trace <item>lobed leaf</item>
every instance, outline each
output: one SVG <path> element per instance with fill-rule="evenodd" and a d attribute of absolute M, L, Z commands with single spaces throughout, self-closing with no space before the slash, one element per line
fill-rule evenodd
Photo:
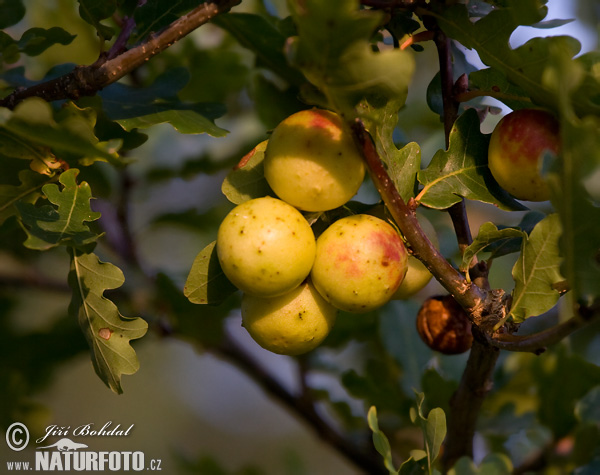
<path fill-rule="evenodd" d="M 49 147 L 38 145 L 10 131 L 0 127 L 0 153 L 5 157 L 21 159 L 30 161 L 29 165 L 32 170 L 40 174 L 49 175 L 53 175 L 57 169 L 61 168 L 61 164 L 52 152 Z"/>
<path fill-rule="evenodd" d="M 42 194 L 42 187 L 51 180 L 46 176 L 27 170 L 21 170 L 19 173 L 20 184 L 18 186 L 10 185 L 0 185 L 0 225 L 9 217 L 18 213 L 17 203 L 35 203 Z"/>
<path fill-rule="evenodd" d="M 558 214 L 551 214 L 537 224 L 527 239 L 523 239 L 521 254 L 511 271 L 516 284 L 512 294 L 512 303 L 510 314 L 515 322 L 519 323 L 532 316 L 537 316 L 551 309 L 557 302 L 561 294 L 552 285 L 564 280 L 560 273 L 560 259 L 558 243 L 561 232 L 561 224 Z"/>
<path fill-rule="evenodd" d="M 85 181 L 79 184 L 75 181 L 80 170 L 71 169 L 61 174 L 59 181 L 62 186 L 52 183 L 45 184 L 42 188 L 42 192 L 53 205 L 46 205 L 37 207 L 30 203 L 18 202 L 16 204 L 21 220 L 28 236 L 24 244 L 28 248 L 39 250 L 46 250 L 61 244 L 66 244 L 81 247 L 96 241 L 100 235 L 90 230 L 86 223 L 100 218 L 100 213 L 92 211 L 90 207 L 91 189 Z"/>
<path fill-rule="evenodd" d="M 357 108 L 359 116 L 365 123 L 375 142 L 377 151 L 382 160 L 386 164 L 388 173 L 401 197 L 407 202 L 410 198 L 414 197 L 415 183 L 417 173 L 420 169 L 421 159 L 421 151 L 418 143 L 412 142 L 398 149 L 393 140 L 393 133 L 398 121 L 398 112 L 405 102 L 401 100 L 390 100 L 381 107 L 376 107 L 364 100 Z"/>
<path fill-rule="evenodd" d="M 221 268 L 216 251 L 216 240 L 207 246 L 196 256 L 184 287 L 184 294 L 192 303 L 218 305 L 238 289 L 227 279 Z"/>
<path fill-rule="evenodd" d="M 537 104 L 556 107 L 556 95 L 542 80 L 546 66 L 553 50 L 562 50 L 571 58 L 580 51 L 580 44 L 576 39 L 569 36 L 549 36 L 541 38 L 533 38 L 520 47 L 511 49 L 509 40 L 514 30 L 521 25 L 536 25 L 547 15 L 547 7 L 536 0 L 509 0 L 502 6 L 496 8 L 476 22 L 471 21 L 466 5 L 454 5 L 441 9 L 434 13 L 435 20 L 446 34 L 470 49 L 475 49 L 484 63 L 501 73 L 512 83 L 524 91 Z M 581 112 L 599 111 L 600 105 L 589 91 L 581 90 L 574 98 L 575 109 Z"/>
<path fill-rule="evenodd" d="M 364 99 L 380 108 L 387 102 L 393 100 L 402 105 L 406 99 L 408 86 L 415 68 L 414 59 L 410 52 L 396 49 L 374 52 L 369 41 L 382 21 L 382 13 L 371 10 L 360 10 L 358 0 L 339 0 L 332 2 L 324 2 L 317 0 L 299 1 L 295 0 L 288 3 L 299 35 L 287 42 L 287 56 L 292 64 L 299 68 L 311 83 L 315 85 L 328 99 L 332 108 L 350 117 L 354 116 L 354 106 Z"/>
<path fill-rule="evenodd" d="M 123 374 L 134 374 L 139 368 L 139 362 L 135 352 L 130 344 L 131 340 L 141 338 L 147 332 L 148 324 L 140 317 L 129 318 L 122 316 L 115 304 L 103 295 L 105 290 L 119 288 L 124 282 L 123 274 L 119 268 L 109 263 L 101 262 L 96 255 L 71 248 L 71 267 L 68 280 L 73 292 L 68 312 L 77 318 L 90 348 L 95 371 L 108 387 L 116 393 L 122 393 L 121 378 Z"/>
<path fill-rule="evenodd" d="M 37 28 L 28 29 L 24 32 L 19 40 L 15 40 L 4 32 L 0 32 L 0 54 L 4 62 L 9 63 L 13 63 L 19 60 L 21 53 L 30 56 L 36 56 L 42 53 L 52 46 L 57 44 L 66 45 L 70 44 L 75 37 L 60 27 L 54 27 L 47 29 Z"/>
<path fill-rule="evenodd" d="M 487 91 L 490 95 L 504 103 L 513 110 L 532 107 L 533 105 L 527 93 L 520 88 L 509 81 L 504 74 L 493 67 L 474 71 L 469 74 L 469 88 L 472 90 Z"/>
<path fill-rule="evenodd" d="M 520 252 L 522 241 L 522 234 L 521 236 L 504 239 L 490 243 L 485 249 L 485 251 L 490 253 L 489 259 L 494 259 L 506 255 Z M 530 233 L 538 222 L 545 218 L 546 215 L 540 212 L 532 211 L 526 213 L 515 228 L 528 234 Z M 511 227 L 498 226 L 498 230 L 503 230 Z"/>
<path fill-rule="evenodd" d="M 70 157 L 88 163 L 97 160 L 116 162 L 115 143 L 100 143 L 94 134 L 92 125 L 95 121 L 95 116 L 90 116 L 90 111 L 85 111 L 73 105 L 66 106 L 55 118 L 50 105 L 40 98 L 29 98 L 18 105 L 13 112 L 7 111 L 0 115 L 0 135 L 3 139 L 0 150 L 3 154 L 17 158 L 32 159 L 31 168 L 41 173 L 52 174 L 55 169 L 61 167 L 54 154 L 64 157 Z"/>
<path fill-rule="evenodd" d="M 504 243 L 510 240 L 516 239 L 520 242 L 524 236 L 524 232 L 518 229 L 510 228 L 498 229 L 492 222 L 482 224 L 478 233 L 472 244 L 467 247 L 464 252 L 462 262 L 459 269 L 466 272 L 470 267 L 472 260 L 478 253 L 483 251 L 493 244 Z"/>
<path fill-rule="evenodd" d="M 495 182 L 488 167 L 487 158 L 489 135 L 485 135 L 480 132 L 479 120 L 475 110 L 469 109 L 457 119 L 450 133 L 450 145 L 447 151 L 439 150 L 434 156 L 428 167 L 418 173 L 417 177 L 423 188 L 415 199 L 422 204 L 437 209 L 445 209 L 460 201 L 462 197 L 493 204 L 504 210 L 522 210 L 526 208 L 515 200 Z"/>

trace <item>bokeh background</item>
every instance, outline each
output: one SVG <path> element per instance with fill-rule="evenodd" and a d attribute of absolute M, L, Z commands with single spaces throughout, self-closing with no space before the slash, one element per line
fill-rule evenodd
<path fill-rule="evenodd" d="M 206 473 L 329 474 L 359 473 L 344 458 L 316 437 L 310 428 L 269 396 L 240 369 L 194 342 L 169 334 L 170 315 L 161 315 L 143 274 L 154 276 L 164 272 L 182 289 L 195 255 L 216 237 L 217 222 L 231 207 L 219 189 L 228 169 L 252 147 L 266 138 L 279 116 L 269 116 L 270 99 L 264 90 L 247 86 L 259 80 L 252 54 L 231 42 L 224 30 L 209 24 L 152 61 L 137 74 L 150 77 L 192 45 L 198 50 L 185 65 L 206 80 L 182 91 L 181 97 L 191 100 L 226 101 L 229 113 L 215 122 L 231 132 L 224 138 L 180 134 L 169 125 L 158 125 L 146 130 L 148 142 L 131 152 L 125 179 L 108 166 L 95 165 L 90 182 L 105 183 L 107 192 L 91 204 L 101 213 L 108 240 L 120 241 L 110 231 L 115 201 L 125 194 L 133 250 L 143 272 L 126 273 L 125 291 L 130 297 L 125 315 L 140 315 L 160 323 L 141 340 L 133 343 L 142 366 L 137 374 L 123 377 L 124 395 L 114 395 L 95 375 L 82 337 L 75 332 L 56 342 L 24 340 L 28 335 L 42 334 L 64 319 L 71 295 L 65 285 L 69 262 L 63 250 L 51 251 L 27 261 L 3 244 L 0 248 L 0 320 L 5 331 L 0 337 L 5 364 L 12 358 L 40 368 L 39 383 L 27 397 L 31 407 L 19 415 L 35 433 L 52 424 L 74 427 L 85 423 L 136 425 L 129 438 L 90 438 L 90 450 L 142 450 L 148 458 L 162 459 L 164 473 Z M 32 26 L 60 26 L 78 35 L 72 45 L 53 47 L 39 57 L 23 60 L 31 79 L 40 79 L 52 66 L 65 63 L 90 64 L 97 59 L 98 42 L 90 26 L 79 19 L 75 0 L 27 0 L 27 17 L 8 33 L 17 34 Z M 417 141 L 422 147 L 424 165 L 443 144 L 443 131 L 437 115 L 430 111 L 424 100 L 427 84 L 436 72 L 437 55 L 432 45 L 424 44 L 424 51 L 416 54 L 418 79 L 410 90 L 409 101 L 400 116 L 399 138 Z M 533 36 L 567 33 L 580 39 L 583 51 L 597 49 L 599 6 L 594 0 L 549 0 L 549 19 L 574 18 L 573 23 L 551 30 L 519 28 L 510 40 L 515 47 Z M 412 372 L 404 383 L 409 389 L 425 366 L 440 367 L 457 379 L 466 357 L 441 358 L 423 351 L 412 322 L 419 303 L 391 304 L 386 313 L 405 313 L 403 341 L 397 343 L 404 354 L 414 353 Z M 232 310 L 226 322 L 227 332 L 292 391 L 299 390 L 298 367 L 294 360 L 259 349 L 241 327 L 239 311 Z M 365 417 L 365 408 L 346 394 L 338 381 L 324 373 L 309 374 L 312 385 L 328 389 L 333 399 L 346 401 L 356 417 Z M 474 233 L 482 222 L 494 220 L 516 225 L 521 214 L 507 215 L 488 206 L 468 205 Z M 444 214 L 430 213 L 447 256 L 455 252 L 450 223 Z M 351 368 L 354 354 L 361 348 L 359 344 L 324 354 L 324 358 Z M 511 286 L 505 277 L 515 258 L 509 256 L 496 263 L 492 278 L 493 286 Z M 379 199 L 367 181 L 356 199 L 373 204 Z M 45 365 L 70 344 L 81 349 L 75 356 Z M 96 252 L 106 260 L 119 264 L 119 258 L 109 246 L 100 246 Z M 284 16 L 285 1 L 265 1 L 268 9 Z M 19 459 L 0 441 L 0 460 Z M 261 4 L 246 0 L 235 11 L 255 11 Z M 501 115 L 489 115 L 482 128 L 489 133 Z M 434 281 L 420 293 L 419 298 L 441 291 Z M 232 58 L 229 62 L 215 60 L 213 49 Z M 464 52 L 467 59 L 476 66 L 480 64 L 475 53 Z M 18 285 L 18 276 L 29 276 L 29 285 Z M 202 319 L 206 309 L 197 306 L 197 319 Z M 32 449 L 25 450 L 24 458 L 32 460 Z M 503 110 L 499 104 L 490 99 L 489 104 Z"/>

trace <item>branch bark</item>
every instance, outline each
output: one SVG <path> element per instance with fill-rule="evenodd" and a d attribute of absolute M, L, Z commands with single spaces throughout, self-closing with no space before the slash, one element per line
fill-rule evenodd
<path fill-rule="evenodd" d="M 483 402 L 492 387 L 492 376 L 500 351 L 481 342 L 482 337 L 477 335 L 477 327 L 473 327 L 474 339 L 465 370 L 463 374 L 458 388 L 450 400 L 450 410 L 448 416 L 448 430 L 444 445 L 442 457 L 442 465 L 445 473 L 451 468 L 460 457 L 465 456 L 473 457 L 473 439 L 480 410 Z"/>
<path fill-rule="evenodd" d="M 492 376 L 500 350 L 486 343 L 486 335 L 475 324 L 472 328 L 474 339 L 468 360 L 458 389 L 451 398 L 448 419 L 448 428 L 442 458 L 444 472 L 448 471 L 461 456 L 473 457 L 473 439 L 481 406 L 492 385 Z M 458 116 L 459 104 L 455 97 L 452 56 L 450 39 L 434 23 L 430 26 L 435 30 L 434 41 L 436 45 L 439 60 L 444 114 L 443 118 L 447 148 L 449 146 L 450 132 Z M 464 200 L 454 205 L 448 210 L 453 223 L 460 252 L 472 243 L 472 238 Z M 474 270 L 481 271 L 477 278 L 478 283 L 487 290 L 489 286 L 487 275 L 487 268 L 479 266 L 473 261 Z M 493 293 L 487 291 L 486 314 L 494 308 Z"/>
<path fill-rule="evenodd" d="M 103 58 L 88 66 L 78 66 L 71 72 L 58 78 L 24 89 L 18 89 L 0 101 L 0 107 L 6 107 L 13 110 L 20 102 L 30 97 L 40 97 L 47 101 L 70 99 L 75 100 L 82 96 L 90 96 L 107 86 L 117 81 L 202 25 L 208 22 L 220 14 L 227 12 L 234 6 L 239 4 L 243 0 L 214 0 L 201 4 L 196 8 L 173 22 L 159 33 L 151 35 L 139 45 L 120 54 L 111 59 Z"/>
<path fill-rule="evenodd" d="M 414 253 L 427 267 L 434 276 L 455 298 L 464 308 L 471 310 L 480 308 L 485 299 L 485 293 L 478 287 L 467 282 L 464 276 L 453 267 L 449 263 L 432 244 L 420 226 L 414 212 L 411 207 L 407 205 L 397 191 L 382 162 L 371 139 L 362 122 L 356 121 L 350 125 L 356 142 L 362 152 L 372 179 L 377 189 Z"/>
<path fill-rule="evenodd" d="M 600 302 L 596 302 L 595 304 L 589 307 L 579 307 L 578 314 L 559 324 L 542 331 L 528 335 L 517 335 L 506 333 L 501 333 L 486 337 L 490 345 L 500 349 L 512 351 L 525 352 L 532 352 L 536 354 L 540 354 L 545 351 L 546 347 L 550 346 L 559 342 L 577 330 L 584 327 L 589 324 L 594 320 L 600 317 Z"/>

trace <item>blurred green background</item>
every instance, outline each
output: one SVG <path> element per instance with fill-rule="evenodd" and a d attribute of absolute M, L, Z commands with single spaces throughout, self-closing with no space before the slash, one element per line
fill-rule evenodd
<path fill-rule="evenodd" d="M 113 246 L 100 244 L 97 254 L 123 268 L 127 280 L 122 293 L 113 294 L 125 315 L 142 316 L 155 323 L 148 335 L 134 343 L 142 367 L 135 375 L 123 377 L 124 395 L 116 396 L 95 376 L 80 329 L 65 317 L 71 295 L 65 281 L 70 261 L 62 249 L 39 254 L 17 248 L 24 238 L 16 228 L 9 230 L 15 241 L 0 243 L 0 310 L 1 380 L 20 390 L 2 392 L 2 398 L 22 397 L 29 404 L 15 409 L 4 423 L 21 420 L 38 433 L 51 424 L 73 427 L 91 422 L 98 427 L 109 421 L 124 427 L 136 424 L 129 438 L 97 438 L 88 442 L 91 450 L 142 450 L 148 458 L 163 459 L 163 473 L 183 473 L 186 464 L 192 473 L 232 473 L 305 474 L 346 474 L 359 473 L 344 458 L 314 436 L 310 428 L 271 399 L 254 381 L 227 361 L 203 350 L 197 339 L 190 341 L 170 333 L 171 319 L 180 317 L 192 328 L 194 318 L 211 318 L 206 307 L 185 308 L 185 315 L 172 315 L 172 309 L 162 309 L 147 279 L 164 273 L 181 289 L 196 254 L 215 238 L 219 221 L 231 207 L 219 189 L 228 170 L 295 106 L 294 99 L 277 93 L 277 79 L 253 65 L 255 58 L 215 25 L 206 25 L 143 67 L 132 80 L 147 85 L 164 69 L 181 65 L 191 71 L 191 82 L 179 95 L 184 100 L 225 102 L 229 113 L 215 122 L 231 132 L 224 138 L 180 134 L 167 124 L 146 129 L 147 142 L 126 156 L 131 162 L 123 176 L 102 162 L 82 171 L 97 197 L 91 208 L 102 212 L 107 242 L 122 242 L 111 231 L 116 209 L 128 214 L 134 256 L 140 268 L 123 265 Z M 78 37 L 69 46 L 54 46 L 39 57 L 27 58 L 12 66 L 25 66 L 30 79 L 41 79 L 52 66 L 65 63 L 90 64 L 97 59 L 99 46 L 93 29 L 79 18 L 75 0 L 27 0 L 27 17 L 8 33 L 17 35 L 31 26 L 61 26 Z M 400 114 L 399 139 L 417 141 L 422 147 L 424 166 L 444 142 L 440 119 L 425 105 L 425 89 L 437 69 L 437 55 L 432 45 L 424 44 L 424 52 L 416 53 L 418 77 L 410 91 L 408 105 Z M 550 18 L 576 18 L 575 22 L 555 30 L 518 29 L 513 38 L 515 46 L 534 34 L 563 32 L 581 39 L 584 51 L 597 48 L 598 2 L 549 0 Z M 386 313 L 403 315 L 404 338 L 399 351 L 416 354 L 405 383 L 408 389 L 425 367 L 441 368 L 457 380 L 466 357 L 441 358 L 421 348 L 413 322 L 418 303 L 392 303 Z M 298 390 L 298 367 L 294 360 L 266 352 L 255 345 L 241 327 L 239 312 L 233 308 L 226 320 L 225 329 L 288 388 Z M 356 417 L 366 415 L 361 402 L 348 396 L 338 381 L 323 372 L 309 375 L 314 386 L 327 388 L 333 400 L 346 400 Z M 508 214 L 484 205 L 468 204 L 473 233 L 483 222 L 492 220 L 514 226 L 523 214 Z M 429 213 L 439 232 L 445 256 L 456 252 L 449 220 L 445 214 Z M 362 349 L 359 342 L 341 350 L 325 350 L 323 358 L 351 368 L 354 354 Z M 491 285 L 506 288 L 515 256 L 494 263 Z M 373 204 L 379 199 L 367 182 L 356 199 Z M 235 11 L 263 11 L 262 2 L 244 1 Z M 273 14 L 285 15 L 285 1 L 264 2 Z M 0 460 L 20 458 L 0 442 Z M 414 299 L 441 292 L 434 281 Z M 499 116 L 490 115 L 483 124 L 484 133 L 491 131 Z M 529 355 L 511 355 L 507 364 L 528 360 Z M 24 459 L 33 459 L 32 447 L 21 453 Z M 466 52 L 466 57 L 477 66 L 476 53 Z M 14 404 L 14 399 L 0 401 L 6 409 Z M 598 354 L 587 355 L 598 363 Z"/>

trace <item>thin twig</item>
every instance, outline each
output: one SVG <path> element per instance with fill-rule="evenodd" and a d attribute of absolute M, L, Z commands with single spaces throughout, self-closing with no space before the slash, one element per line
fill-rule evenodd
<path fill-rule="evenodd" d="M 427 30 L 426 31 L 422 31 L 413 35 L 409 36 L 409 38 L 399 45 L 399 49 L 404 50 L 412 45 L 417 43 L 422 42 L 433 40 L 435 34 L 431 31 Z"/>
<path fill-rule="evenodd" d="M 126 45 L 136 25 L 135 19 L 133 15 L 129 17 L 125 17 L 118 22 L 121 29 L 119 35 L 108 52 L 106 58 L 110 60 L 113 59 L 126 50 Z M 143 6 L 147 0 L 138 0 L 136 8 Z"/>
<path fill-rule="evenodd" d="M 330 426 L 316 411 L 312 402 L 308 403 L 304 394 L 296 396 L 291 393 L 268 371 L 249 353 L 244 350 L 227 335 L 219 345 L 208 349 L 218 355 L 225 358 L 239 368 L 250 377 L 270 395 L 285 406 L 313 429 L 321 439 L 325 441 L 350 461 L 366 473 L 377 475 L 387 473 L 382 464 L 381 459 L 373 449 L 369 439 L 365 439 L 365 446 L 360 446 L 344 437 Z"/>
<path fill-rule="evenodd" d="M 488 337 L 489 344 L 499 349 L 522 352 L 532 352 L 536 354 L 542 353 L 546 348 L 559 342 L 577 330 L 600 318 L 600 301 L 594 305 L 589 307 L 579 307 L 578 314 L 563 322 L 547 329 L 530 335 L 517 335 L 505 333 L 496 334 Z"/>
<path fill-rule="evenodd" d="M 92 96 L 105 87 L 117 81 L 202 25 L 208 22 L 218 15 L 228 11 L 243 0 L 213 0 L 202 4 L 184 16 L 180 17 L 159 33 L 152 35 L 139 45 L 118 55 L 112 59 L 102 60 L 88 66 L 78 66 L 72 72 L 58 78 L 23 89 L 18 89 L 0 101 L 0 107 L 6 107 L 13 110 L 22 100 L 31 97 L 40 97 L 48 101 L 71 99 L 75 100 L 82 96 Z"/>

